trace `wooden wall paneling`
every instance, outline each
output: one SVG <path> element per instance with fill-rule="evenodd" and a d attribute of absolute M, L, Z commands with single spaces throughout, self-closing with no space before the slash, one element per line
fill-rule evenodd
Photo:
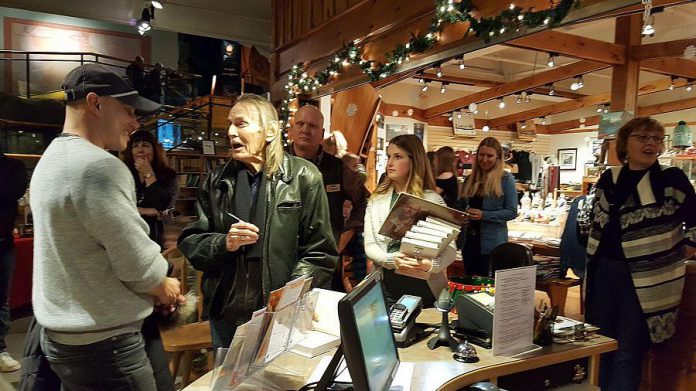
<path fill-rule="evenodd" d="M 334 8 L 334 1 L 332 0 L 323 0 L 324 9 L 322 21 L 325 21 L 330 19 L 335 15 Z"/>
<path fill-rule="evenodd" d="M 283 0 L 282 2 L 284 10 L 282 15 L 283 19 L 283 39 L 282 41 L 284 45 L 291 41 L 292 35 L 292 26 L 293 4 L 291 0 Z"/>
<path fill-rule="evenodd" d="M 312 3 L 312 28 L 314 28 L 320 25 L 324 19 L 323 18 L 323 2 L 319 0 L 313 0 Z"/>
<path fill-rule="evenodd" d="M 337 15 L 341 15 L 348 8 L 348 4 L 347 0 L 334 0 L 335 5 L 334 6 L 334 14 Z"/>
<path fill-rule="evenodd" d="M 303 32 L 302 28 L 303 10 L 302 5 L 302 0 L 287 0 L 292 1 L 293 5 L 293 12 L 291 15 L 292 25 L 293 25 L 291 41 L 296 39 L 301 36 Z"/>
<path fill-rule="evenodd" d="M 313 26 L 313 22 L 312 18 L 313 8 L 312 4 L 313 0 L 302 0 L 302 13 L 301 18 L 302 20 L 301 31 L 309 31 Z"/>
<path fill-rule="evenodd" d="M 331 114 L 331 130 L 340 130 L 346 138 L 349 152 L 360 154 L 361 150 L 366 139 L 365 137 L 374 121 L 375 114 L 380 101 L 379 96 L 374 88 L 370 84 L 366 84 L 336 94 Z M 352 116 L 347 113 L 357 108 Z"/>

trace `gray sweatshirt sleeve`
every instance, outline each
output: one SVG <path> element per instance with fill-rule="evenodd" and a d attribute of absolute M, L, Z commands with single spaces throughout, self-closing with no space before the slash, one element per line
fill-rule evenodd
<path fill-rule="evenodd" d="M 136 204 L 135 187 L 131 174 L 122 162 L 111 159 L 103 159 L 88 167 L 72 191 L 72 198 L 86 230 L 84 235 L 89 235 L 106 250 L 114 273 L 130 290 L 139 293 L 147 293 L 163 280 L 167 272 L 168 264 L 160 253 L 160 247 L 148 237 L 148 226 L 138 213 Z"/>

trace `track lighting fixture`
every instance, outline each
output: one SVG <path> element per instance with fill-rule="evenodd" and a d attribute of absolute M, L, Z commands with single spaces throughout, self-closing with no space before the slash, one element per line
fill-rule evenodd
<path fill-rule="evenodd" d="M 554 96 L 556 92 L 553 84 L 549 84 L 548 86 L 549 88 L 548 95 L 550 96 Z"/>
<path fill-rule="evenodd" d="M 426 81 L 423 83 L 423 87 L 421 89 L 422 92 L 426 92 L 428 90 L 429 86 L 429 81 Z"/>
<path fill-rule="evenodd" d="M 557 53 L 550 52 L 549 55 L 547 63 L 547 65 L 549 68 L 553 68 L 555 66 L 555 62 L 558 55 Z"/>
<path fill-rule="evenodd" d="M 444 94 L 446 91 L 446 85 L 449 83 L 443 82 L 442 81 L 441 90 L 440 88 L 440 93 Z"/>
<path fill-rule="evenodd" d="M 584 87 L 584 84 L 582 76 L 577 76 L 574 80 L 570 87 L 571 90 L 576 91 Z"/>
<path fill-rule="evenodd" d="M 502 97 L 500 98 L 499 99 L 498 107 L 501 109 L 504 109 L 506 105 L 503 98 Z"/>

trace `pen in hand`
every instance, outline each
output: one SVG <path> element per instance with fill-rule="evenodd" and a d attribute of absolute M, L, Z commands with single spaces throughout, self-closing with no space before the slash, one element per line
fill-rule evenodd
<path fill-rule="evenodd" d="M 226 212 L 226 214 L 236 220 L 238 221 L 236 222 L 246 223 L 246 222 L 230 212 Z M 260 232 L 257 233 L 257 234 L 259 238 L 262 236 Z"/>

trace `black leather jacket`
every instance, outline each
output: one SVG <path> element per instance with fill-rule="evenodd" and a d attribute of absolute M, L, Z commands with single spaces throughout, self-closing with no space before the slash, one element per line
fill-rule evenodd
<path fill-rule="evenodd" d="M 313 286 L 328 287 L 338 259 L 336 247 L 332 234 L 327 200 L 321 174 L 312 163 L 286 154 L 280 169 L 270 178 L 265 181 L 266 215 L 262 256 L 262 282 L 263 302 L 267 303 L 269 292 L 300 276 L 313 276 Z M 211 173 L 199 189 L 197 206 L 199 218 L 184 229 L 177 244 L 196 270 L 203 271 L 202 290 L 204 302 L 204 315 L 209 315 L 210 305 L 217 295 L 224 295 L 230 292 L 235 270 L 235 262 L 241 261 L 242 252 L 227 252 L 226 247 L 226 235 L 233 220 L 226 213 L 234 199 L 235 184 L 237 173 L 244 165 L 231 159 L 227 164 L 221 166 Z M 213 309 L 212 317 L 219 317 L 228 299 L 222 299 L 222 308 Z"/>

